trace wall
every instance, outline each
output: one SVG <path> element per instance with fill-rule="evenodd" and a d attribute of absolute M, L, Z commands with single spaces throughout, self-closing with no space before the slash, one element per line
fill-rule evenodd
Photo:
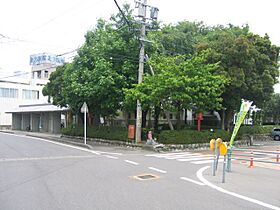
<path fill-rule="evenodd" d="M 18 97 L 16 98 L 12 98 L 0 97 L 0 128 L 4 126 L 11 125 L 12 125 L 12 114 L 9 114 L 5 113 L 5 112 L 14 110 L 12 108 L 16 108 L 20 105 L 30 104 L 34 104 L 47 103 L 47 97 L 42 96 L 42 90 L 43 86 L 36 85 L 36 82 L 29 80 L 25 79 L 21 79 L 21 83 L 17 78 L 17 81 L 11 82 L 6 82 L 8 81 L 2 82 L 0 80 L 0 88 L 11 88 L 18 89 Z M 23 89 L 28 90 L 34 90 L 39 91 L 39 99 L 23 99 L 23 94 L 22 96 Z"/>

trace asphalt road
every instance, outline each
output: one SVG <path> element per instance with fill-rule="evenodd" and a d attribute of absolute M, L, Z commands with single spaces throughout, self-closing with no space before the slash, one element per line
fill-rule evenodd
<path fill-rule="evenodd" d="M 7 210 L 19 209 L 23 210 L 54 209 L 92 209 L 119 209 L 123 210 L 140 209 L 154 210 L 187 209 L 247 209 L 280 209 L 280 200 L 279 195 L 280 189 L 279 175 L 280 171 L 261 168 L 249 169 L 243 165 L 237 164 L 233 166 L 233 172 L 226 175 L 226 183 L 221 183 L 221 163 L 215 178 L 211 174 L 211 163 L 207 162 L 209 157 L 197 153 L 184 152 L 173 154 L 154 153 L 138 150 L 114 150 L 104 147 L 93 150 L 89 150 L 61 144 L 37 138 L 0 133 L 0 209 Z M 140 180 L 141 175 L 145 178 L 153 178 Z"/>

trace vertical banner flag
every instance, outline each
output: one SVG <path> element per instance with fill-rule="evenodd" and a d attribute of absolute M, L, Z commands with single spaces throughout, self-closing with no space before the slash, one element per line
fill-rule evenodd
<path fill-rule="evenodd" d="M 247 113 L 250 108 L 250 107 L 253 102 L 249 101 L 246 101 L 242 99 L 242 101 L 239 113 L 237 115 L 237 119 L 235 123 L 234 129 L 230 140 L 230 146 L 232 146 L 235 138 L 239 129 L 241 125 L 244 120 Z"/>

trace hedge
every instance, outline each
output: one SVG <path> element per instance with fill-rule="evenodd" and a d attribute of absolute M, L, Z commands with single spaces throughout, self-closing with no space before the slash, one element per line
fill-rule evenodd
<path fill-rule="evenodd" d="M 224 141 L 230 141 L 231 133 L 224 130 L 218 129 L 212 133 L 208 130 L 203 130 L 200 132 L 195 130 L 185 129 L 183 130 L 164 130 L 154 136 L 158 139 L 158 142 L 165 144 L 181 144 L 204 143 L 209 143 L 210 139 L 215 138 L 215 139 L 220 138 Z M 128 129 L 124 127 L 113 127 L 102 126 L 98 127 L 87 127 L 87 135 L 88 137 L 104 139 L 124 141 L 128 141 Z M 241 139 L 243 135 L 253 135 L 260 134 L 269 135 L 275 126 L 271 125 L 267 126 L 242 126 L 238 132 L 237 139 Z M 73 128 L 67 127 L 69 128 L 63 128 L 62 131 L 63 134 L 73 136 L 83 136 L 84 134 L 83 127 L 79 127 Z M 148 129 L 142 129 L 142 139 L 146 141 Z"/>
<path fill-rule="evenodd" d="M 128 139 L 127 129 L 123 127 L 113 127 L 102 126 L 98 127 L 88 127 L 87 130 L 87 136 L 92 138 L 96 138 L 112 140 L 127 141 Z M 76 127 L 74 128 L 68 127 L 62 129 L 62 134 L 73 136 L 83 136 L 84 134 L 84 128 L 82 127 Z"/>
<path fill-rule="evenodd" d="M 260 134 L 267 135 L 271 134 L 272 129 L 276 126 L 274 125 L 267 125 L 263 126 L 259 125 L 255 125 L 253 126 L 244 126 L 240 127 L 240 129 L 238 133 L 238 136 L 247 135 L 245 134 L 249 135 L 253 135 Z"/>
<path fill-rule="evenodd" d="M 161 143 L 166 144 L 184 144 L 203 143 L 207 143 L 213 138 L 220 138 L 224 140 L 222 141 L 229 141 L 230 137 L 230 133 L 226 131 L 222 130 L 215 130 L 213 134 L 208 130 L 201 131 L 189 130 L 180 130 L 176 131 L 166 130 L 168 131 L 163 131 L 160 133 L 158 141 Z"/>

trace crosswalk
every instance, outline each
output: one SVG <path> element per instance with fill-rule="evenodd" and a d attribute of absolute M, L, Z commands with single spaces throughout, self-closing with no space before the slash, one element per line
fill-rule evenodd
<path fill-rule="evenodd" d="M 181 162 L 188 162 L 190 163 L 199 165 L 200 164 L 208 164 L 213 162 L 213 155 L 197 153 L 187 152 L 179 152 L 175 153 L 171 153 L 157 154 L 152 154 L 144 155 L 148 157 L 153 157 L 162 159 L 171 160 L 175 160 Z M 222 162 L 223 161 L 221 157 L 218 162 Z"/>

